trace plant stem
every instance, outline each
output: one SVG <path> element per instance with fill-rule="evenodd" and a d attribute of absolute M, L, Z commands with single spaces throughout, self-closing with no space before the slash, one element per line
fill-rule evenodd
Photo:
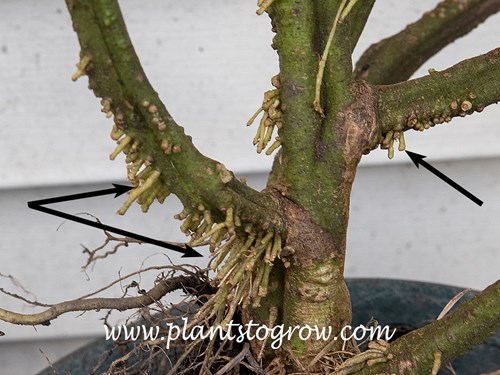
<path fill-rule="evenodd" d="M 500 10 L 500 0 L 468 0 L 464 1 L 446 0 L 439 3 L 435 9 L 426 13 L 416 22 L 409 25 L 402 31 L 371 46 L 362 56 L 356 64 L 355 73 L 356 79 L 363 79 L 375 84 L 390 84 L 405 81 L 427 60 L 455 40 L 467 34 L 490 16 L 494 14 Z"/>
<path fill-rule="evenodd" d="M 482 292 L 468 301 L 458 306 L 456 310 L 424 327 L 406 334 L 391 344 L 390 353 L 395 357 L 391 361 L 365 368 L 355 375 L 373 375 L 383 373 L 412 374 L 428 374 L 435 364 L 435 353 L 439 353 L 440 361 L 445 364 L 462 355 L 466 352 L 496 333 L 500 328 L 500 281 L 496 281 Z"/>
<path fill-rule="evenodd" d="M 116 0 L 66 0 L 81 47 L 81 58 L 90 59 L 86 71 L 89 78 L 89 85 L 96 95 L 103 98 L 115 116 L 115 121 L 127 136 L 134 139 L 140 160 L 148 160 L 151 165 L 161 173 L 161 182 L 172 192 L 179 197 L 186 207 L 193 207 L 201 202 L 209 209 L 214 211 L 213 216 L 220 219 L 224 217 L 224 211 L 233 206 L 238 212 L 239 217 L 247 223 L 254 223 L 257 227 L 262 223 L 279 227 L 280 220 L 275 210 L 273 201 L 240 182 L 220 163 L 204 156 L 195 148 L 190 137 L 185 134 L 183 128 L 176 124 L 146 77 L 131 42 L 120 10 Z M 174 152 L 165 152 L 165 146 L 168 142 Z"/>
<path fill-rule="evenodd" d="M 480 112 L 487 106 L 500 101 L 500 86 L 494 83 L 500 79 L 500 47 L 485 54 L 464 61 L 442 72 L 432 71 L 428 76 L 389 86 L 381 86 L 376 88 L 379 96 L 378 111 L 383 134 L 392 130 L 396 131 L 407 130 L 411 128 L 422 130 L 440 123 L 450 121 L 453 117 L 469 115 L 476 111 Z"/>

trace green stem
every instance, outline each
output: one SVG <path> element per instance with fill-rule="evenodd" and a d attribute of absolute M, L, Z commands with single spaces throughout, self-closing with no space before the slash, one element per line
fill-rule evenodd
<path fill-rule="evenodd" d="M 469 115 L 476 111 L 480 112 L 487 106 L 500 101 L 500 86 L 496 83 L 500 78 L 500 47 L 485 54 L 464 61 L 446 70 L 439 72 L 431 72 L 429 76 L 393 85 L 377 87 L 379 100 L 378 111 L 383 134 L 391 131 L 399 131 L 414 128 L 421 130 L 445 121 L 450 121 L 452 117 Z"/>
<path fill-rule="evenodd" d="M 326 0 L 324 1 L 318 1 L 315 5 L 315 15 L 317 26 L 315 42 L 319 49 L 319 54 L 324 51 L 328 53 L 328 59 L 326 60 L 324 72 L 324 81 L 322 87 L 322 95 L 325 99 L 320 103 L 326 114 L 326 123 L 330 122 L 328 118 L 334 118 L 341 110 L 345 108 L 352 98 L 350 89 L 352 82 L 351 39 L 350 18 L 341 19 L 334 25 L 335 31 L 332 38 L 329 37 L 333 29 L 332 22 L 345 9 L 340 8 L 345 4 L 345 0 Z"/>
<path fill-rule="evenodd" d="M 394 357 L 391 361 L 365 368 L 355 375 L 373 375 L 382 373 L 387 374 L 428 374 L 433 367 L 436 352 L 440 353 L 442 363 L 445 365 L 495 334 L 500 328 L 500 281 L 497 281 L 472 299 L 459 305 L 456 310 L 442 318 L 422 328 L 405 335 L 391 344 L 390 352 Z"/>
<path fill-rule="evenodd" d="M 162 182 L 183 201 L 185 206 L 192 207 L 202 203 L 217 216 L 223 217 L 223 212 L 229 207 L 234 207 L 241 219 L 248 223 L 266 223 L 270 226 L 280 226 L 280 219 L 273 208 L 274 204 L 272 200 L 250 188 L 235 179 L 233 173 L 229 171 L 220 163 L 204 156 L 195 148 L 190 137 L 185 134 L 183 128 L 176 124 L 146 77 L 130 40 L 118 3 L 114 0 L 66 0 L 81 47 L 81 57 L 91 57 L 87 71 L 91 89 L 99 96 L 111 102 L 111 108 L 116 118 L 118 114 L 123 117 L 123 131 L 139 143 L 138 150 L 141 160 L 148 160 L 161 174 Z M 174 151 L 167 155 L 161 145 L 168 143 L 172 145 Z"/>
<path fill-rule="evenodd" d="M 314 44 L 315 33 L 314 4 L 308 0 L 291 1 L 287 0 L 281 0 L 274 3 L 270 14 L 276 29 L 274 43 L 278 50 L 280 63 L 280 78 L 282 87 L 280 96 L 285 124 L 279 132 L 282 147 L 276 158 L 276 166 L 273 171 L 280 171 L 280 175 L 276 176 L 274 185 L 291 199 L 297 203 L 306 198 L 310 189 L 309 183 L 313 177 L 315 158 L 315 144 L 321 125 L 321 118 L 313 109 L 312 104 L 314 99 L 315 81 L 318 65 L 318 60 Z"/>
<path fill-rule="evenodd" d="M 446 0 L 439 3 L 437 7 L 431 11 L 426 13 L 416 22 L 409 25 L 401 32 L 372 45 L 362 56 L 356 64 L 355 73 L 357 79 L 363 79 L 375 84 L 390 84 L 405 81 L 427 60 L 455 40 L 467 34 L 490 16 L 494 14 L 500 10 L 500 0 L 468 0 L 464 1 Z"/>

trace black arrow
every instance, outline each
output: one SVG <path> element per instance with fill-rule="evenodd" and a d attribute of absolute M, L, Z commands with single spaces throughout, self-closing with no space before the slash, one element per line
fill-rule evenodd
<path fill-rule="evenodd" d="M 33 201 L 28 202 L 28 207 L 35 210 L 59 217 L 82 224 L 135 239 L 152 244 L 175 251 L 182 253 L 183 257 L 202 257 L 202 255 L 186 244 L 185 248 L 164 242 L 141 235 L 117 228 L 112 227 L 108 225 L 93 221 L 45 207 L 43 205 L 67 201 L 92 197 L 111 194 L 115 194 L 115 198 L 132 189 L 133 187 L 114 184 L 114 188 L 90 192 L 57 197 Z"/>
<path fill-rule="evenodd" d="M 444 181 L 467 197 L 481 207 L 484 202 L 469 192 L 452 180 L 425 161 L 423 160 L 426 156 L 412 152 L 406 150 L 406 152 L 418 169 L 420 164 L 427 169 L 432 173 Z"/>

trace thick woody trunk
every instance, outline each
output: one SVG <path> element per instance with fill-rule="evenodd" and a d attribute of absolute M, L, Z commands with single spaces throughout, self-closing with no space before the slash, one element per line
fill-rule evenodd
<path fill-rule="evenodd" d="M 332 334 L 337 335 L 344 326 L 351 323 L 351 304 L 348 290 L 344 281 L 345 239 L 347 224 L 343 233 L 336 233 L 337 238 L 325 229 L 316 224 L 306 212 L 294 205 L 290 205 L 287 210 L 288 226 L 288 234 L 286 242 L 290 255 L 285 260 L 289 266 L 286 270 L 283 307 L 283 322 L 286 327 L 303 326 L 317 327 L 321 329 L 331 327 Z M 304 370 L 311 361 L 327 343 L 322 340 L 317 340 L 314 334 L 308 339 L 303 340 L 296 331 L 291 340 L 284 344 L 285 349 L 294 360 L 295 367 Z M 342 344 L 340 339 L 331 350 L 341 350 Z"/>
<path fill-rule="evenodd" d="M 328 138 L 328 144 L 318 138 L 314 160 L 315 168 L 318 178 L 310 181 L 312 201 L 309 196 L 298 200 L 293 196 L 294 182 L 288 181 L 282 172 L 281 165 L 286 162 L 282 155 L 277 156 L 267 191 L 281 208 L 286 230 L 281 258 L 284 267 L 276 267 L 274 292 L 262 302 L 262 308 L 246 316 L 258 316 L 260 321 L 265 322 L 270 307 L 275 306 L 279 311 L 278 323 L 287 327 L 308 326 L 331 330 L 331 337 L 338 336 L 342 328 L 351 323 L 351 306 L 349 294 L 344 281 L 344 268 L 350 196 L 357 166 L 362 155 L 377 146 L 379 138 L 379 127 L 375 110 L 375 99 L 371 87 L 364 83 L 355 83 L 351 88 L 351 102 L 335 116 L 325 119 L 325 126 L 335 130 Z M 291 339 L 284 342 L 283 348 L 295 371 L 315 371 L 319 368 L 308 366 L 328 342 L 317 340 L 315 334 L 304 340 L 296 330 Z M 337 340 L 329 345 L 329 351 L 342 350 L 343 340 Z M 330 163 L 335 166 L 330 171 L 328 180 L 321 175 Z"/>

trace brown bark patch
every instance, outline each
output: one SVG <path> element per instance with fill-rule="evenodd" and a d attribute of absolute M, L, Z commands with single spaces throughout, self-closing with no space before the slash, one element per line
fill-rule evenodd
<path fill-rule="evenodd" d="M 311 215 L 306 211 L 283 196 L 279 195 L 282 206 L 284 210 L 287 232 L 285 240 L 285 244 L 290 250 L 290 258 L 293 263 L 306 267 L 310 266 L 317 260 L 322 260 L 331 258 L 342 257 L 343 249 L 339 248 L 333 236 L 323 227 L 315 223 Z"/>
<path fill-rule="evenodd" d="M 412 357 L 407 358 L 403 357 L 398 363 L 398 374 L 404 375 L 405 374 L 410 374 L 415 368 L 415 364 L 411 358 Z"/>
<path fill-rule="evenodd" d="M 363 154 L 367 154 L 378 145 L 381 134 L 379 123 L 376 110 L 376 99 L 371 86 L 364 81 L 354 82 L 353 89 L 355 101 L 339 114 L 343 137 L 341 140 L 346 162 L 348 166 L 347 170 L 353 170 L 360 160 Z"/>

